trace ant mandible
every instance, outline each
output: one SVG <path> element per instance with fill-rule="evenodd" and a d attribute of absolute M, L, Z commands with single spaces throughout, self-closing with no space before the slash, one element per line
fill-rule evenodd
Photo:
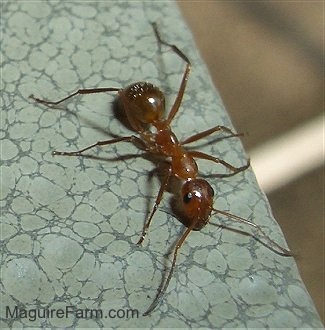
<path fill-rule="evenodd" d="M 148 309 L 143 315 L 149 315 L 157 306 L 163 297 L 166 291 L 175 269 L 177 253 L 192 230 L 201 230 L 209 221 L 212 212 L 217 213 L 252 227 L 268 241 L 272 250 L 283 255 L 292 255 L 290 251 L 282 247 L 268 237 L 258 225 L 240 217 L 214 208 L 213 204 L 214 192 L 210 184 L 205 180 L 198 177 L 198 167 L 195 159 L 203 159 L 222 165 L 231 172 L 221 176 L 231 176 L 246 169 L 251 165 L 248 160 L 245 166 L 235 167 L 223 160 L 208 154 L 199 151 L 187 150 L 184 146 L 218 132 L 226 132 L 228 137 L 234 137 L 239 136 L 227 127 L 218 125 L 197 134 L 191 136 L 180 142 L 171 129 L 170 125 L 180 107 L 191 69 L 191 64 L 188 57 L 176 46 L 161 39 L 156 23 L 152 23 L 153 28 L 158 44 L 170 47 L 173 52 L 186 62 L 186 66 L 177 96 L 166 120 L 163 116 L 165 111 L 165 96 L 159 88 L 147 82 L 136 82 L 125 88 L 102 88 L 80 89 L 74 93 L 56 102 L 44 100 L 31 96 L 36 102 L 50 106 L 55 106 L 79 94 L 90 94 L 112 92 L 117 92 L 128 121 L 131 127 L 140 136 L 132 135 L 97 142 L 80 150 L 70 152 L 64 151 L 53 151 L 52 155 L 73 156 L 81 155 L 86 151 L 95 147 L 114 144 L 124 141 L 139 145 L 148 153 L 162 157 L 168 162 L 166 174 L 162 182 L 153 207 L 144 226 L 141 236 L 137 244 L 142 244 L 145 238 L 155 213 L 167 188 L 171 176 L 175 176 L 182 184 L 180 193 L 183 212 L 187 220 L 187 229 L 179 239 L 174 249 L 172 263 L 167 277 L 156 297 Z"/>

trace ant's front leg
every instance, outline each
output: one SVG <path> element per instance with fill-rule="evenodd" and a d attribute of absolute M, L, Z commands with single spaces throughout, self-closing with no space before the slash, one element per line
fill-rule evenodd
<path fill-rule="evenodd" d="M 154 215 L 157 210 L 162 199 L 164 193 L 167 188 L 168 183 L 171 175 L 172 175 L 172 171 L 171 166 L 170 166 L 164 179 L 162 182 L 157 196 L 153 207 L 149 216 L 143 228 L 143 230 L 139 240 L 136 244 L 140 245 L 142 244 L 147 234 Z"/>

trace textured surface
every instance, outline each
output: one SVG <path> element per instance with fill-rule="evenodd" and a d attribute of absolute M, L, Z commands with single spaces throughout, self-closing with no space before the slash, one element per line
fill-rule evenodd
<path fill-rule="evenodd" d="M 111 109 L 114 95 L 94 95 L 75 98 L 59 109 L 50 109 L 34 103 L 28 98 L 29 94 L 56 100 L 81 87 L 121 87 L 138 80 L 148 80 L 160 86 L 168 95 L 168 105 L 172 104 L 185 65 L 170 51 L 159 53 L 149 21 L 157 21 L 164 38 L 178 45 L 190 58 L 194 66 L 182 109 L 172 125 L 178 136 L 184 137 L 218 124 L 231 125 L 205 68 L 198 56 L 176 8 L 172 3 L 149 4 L 145 6 L 137 2 L 114 4 L 97 3 L 87 6 L 80 3 L 19 3 L 3 4 L 2 12 L 4 28 L 2 44 L 4 59 L 2 74 L 3 94 L 1 120 L 1 220 L 1 317 L 3 326 L 29 326 L 130 327 L 170 326 L 231 327 L 320 327 L 321 323 L 300 279 L 293 259 L 280 256 L 249 236 L 210 225 L 198 232 L 192 233 L 179 254 L 177 269 L 162 303 L 150 317 L 140 316 L 153 300 L 169 262 L 166 255 L 183 230 L 183 226 L 172 215 L 169 201 L 170 195 L 166 194 L 160 211 L 155 216 L 149 235 L 143 247 L 135 246 L 146 215 L 158 190 L 159 180 L 154 176 L 149 180 L 149 173 L 156 166 L 148 158 L 136 157 L 115 161 L 115 157 L 139 152 L 132 145 L 124 144 L 89 152 L 100 159 L 81 157 L 51 157 L 51 150 L 74 150 L 102 139 L 108 139 L 110 133 L 125 135 L 130 134 Z M 227 179 L 209 179 L 216 192 L 215 207 L 246 217 L 261 225 L 272 238 L 283 244 L 284 240 L 270 212 L 268 204 L 256 185 L 254 175 L 247 171 Z M 83 312 L 87 309 L 103 309 L 103 318 L 83 318 L 70 314 L 67 318 L 56 316 L 6 319 L 6 306 L 32 310 L 57 310 L 72 306 Z M 210 145 L 200 143 L 200 149 L 216 155 L 238 166 L 246 160 L 239 140 L 229 139 Z M 111 309 L 119 310 L 120 316 L 129 309 L 139 309 L 139 318 L 122 317 L 109 318 L 108 313 Z M 222 168 L 202 161 L 200 168 L 203 173 L 222 172 Z M 213 217 L 210 222 L 220 224 L 221 219 Z M 227 223 L 238 230 L 239 225 Z"/>

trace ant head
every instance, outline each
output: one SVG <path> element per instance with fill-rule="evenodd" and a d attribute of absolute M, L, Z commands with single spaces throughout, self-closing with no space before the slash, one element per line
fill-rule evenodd
<path fill-rule="evenodd" d="M 213 202 L 214 193 L 213 189 L 209 183 L 205 180 L 201 179 L 191 179 L 193 180 L 188 180 L 183 184 L 182 191 L 182 200 L 184 212 L 186 216 L 189 220 L 189 224 L 196 222 L 194 230 L 199 230 L 205 226 L 208 222 L 211 214 Z"/>
<path fill-rule="evenodd" d="M 120 92 L 120 96 L 121 96 L 124 104 L 124 108 L 127 109 L 127 114 L 129 118 L 131 123 L 135 121 L 142 124 L 152 124 L 153 122 L 161 120 L 165 110 L 165 98 L 163 93 L 159 89 L 159 88 L 147 82 L 138 82 L 129 86 Z"/>

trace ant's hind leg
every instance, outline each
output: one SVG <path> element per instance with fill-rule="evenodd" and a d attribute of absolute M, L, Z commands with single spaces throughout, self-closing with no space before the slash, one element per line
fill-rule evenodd
<path fill-rule="evenodd" d="M 178 111 L 181 104 L 186 87 L 189 75 L 191 68 L 191 63 L 187 56 L 175 45 L 167 42 L 163 40 L 162 39 L 159 33 L 156 23 L 152 23 L 152 27 L 153 27 L 156 38 L 159 44 L 162 44 L 171 48 L 173 51 L 175 53 L 182 59 L 186 62 L 186 66 L 181 83 L 179 90 L 173 105 L 170 111 L 165 124 L 169 125 L 175 116 Z"/>
<path fill-rule="evenodd" d="M 175 45 L 167 42 L 162 39 L 158 30 L 157 24 L 154 22 L 152 23 L 151 23 L 154 30 L 155 35 L 157 40 L 159 44 L 162 44 L 169 47 L 181 58 L 188 64 L 190 65 L 191 64 L 187 56 Z"/>
<path fill-rule="evenodd" d="M 80 89 L 73 93 L 57 101 L 51 101 L 45 100 L 38 98 L 34 97 L 34 95 L 33 95 L 28 96 L 38 103 L 44 104 L 48 106 L 55 105 L 57 105 L 77 95 L 86 94 L 102 93 L 109 92 L 117 92 L 121 90 L 120 88 L 94 88 L 90 89 Z"/>

